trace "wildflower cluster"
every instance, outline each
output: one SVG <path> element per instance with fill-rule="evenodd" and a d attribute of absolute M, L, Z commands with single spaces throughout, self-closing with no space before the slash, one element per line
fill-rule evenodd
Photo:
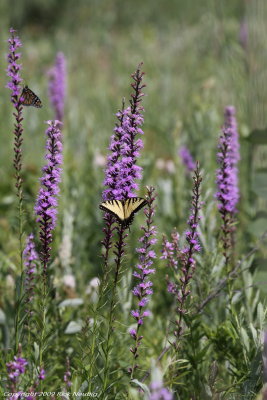
<path fill-rule="evenodd" d="M 56 57 L 55 65 L 48 71 L 48 75 L 50 79 L 49 84 L 48 91 L 51 103 L 55 113 L 55 119 L 63 122 L 64 112 L 64 106 L 66 90 L 66 62 L 64 54 L 61 52 L 59 52 Z"/>
<path fill-rule="evenodd" d="M 223 222 L 222 226 L 224 254 L 228 264 L 229 254 L 229 249 L 232 245 L 231 240 L 231 234 L 234 230 L 233 225 L 234 217 L 237 212 L 237 208 L 236 208 L 239 198 L 238 175 L 238 170 L 237 166 L 240 158 L 239 151 L 239 144 L 237 126 L 235 115 L 235 108 L 229 105 L 225 110 L 225 121 L 219 141 L 219 150 L 217 157 L 219 168 L 217 171 L 216 181 L 218 190 L 215 196 L 218 201 L 218 206 Z"/>
<path fill-rule="evenodd" d="M 163 246 L 163 253 L 162 258 L 168 260 L 168 265 L 177 271 L 178 262 L 180 262 L 181 266 L 180 270 L 177 275 L 180 283 L 170 281 L 167 275 L 168 289 L 169 292 L 175 295 L 178 305 L 176 310 L 179 318 L 176 321 L 176 327 L 174 334 L 177 340 L 182 334 L 182 318 L 187 312 L 186 301 L 190 293 L 189 284 L 195 269 L 195 263 L 194 254 L 200 252 L 201 248 L 199 242 L 197 229 L 200 217 L 199 212 L 201 207 L 200 196 L 200 187 L 202 179 L 199 169 L 199 165 L 197 163 L 193 178 L 194 184 L 193 189 L 191 213 L 187 222 L 189 227 L 185 234 L 187 245 L 184 249 L 179 250 L 179 235 L 174 231 L 171 242 L 168 242 L 164 237 Z"/>
<path fill-rule="evenodd" d="M 26 367 L 28 363 L 26 359 L 21 357 L 21 345 L 19 345 L 18 350 L 18 355 L 14 356 L 14 360 L 7 363 L 6 362 L 8 381 L 8 385 L 9 391 L 17 396 L 19 396 L 21 392 L 17 391 L 17 386 L 19 382 L 19 377 L 25 373 L 26 369 Z M 14 397 L 12 396 L 8 399 L 13 399 Z"/>
<path fill-rule="evenodd" d="M 42 248 L 40 256 L 43 266 L 43 273 L 46 274 L 47 267 L 49 262 L 51 249 L 50 245 L 52 241 L 52 232 L 55 227 L 57 212 L 57 205 L 58 203 L 57 198 L 59 194 L 59 184 L 61 180 L 62 148 L 62 139 L 59 127 L 61 123 L 58 120 L 46 122 L 49 126 L 46 132 L 47 138 L 46 148 L 47 152 L 46 157 L 47 163 L 43 168 L 43 176 L 41 179 L 41 186 L 35 207 L 35 211 L 37 216 L 37 220 L 40 225 L 40 239 L 42 244 Z"/>
<path fill-rule="evenodd" d="M 7 88 L 11 89 L 11 102 L 14 106 L 15 110 L 13 114 L 15 118 L 14 141 L 14 158 L 13 163 L 15 170 L 15 174 L 17 193 L 21 208 L 22 202 L 22 179 L 21 175 L 22 161 L 22 150 L 21 150 L 23 139 L 22 137 L 23 131 L 22 123 L 23 119 L 22 113 L 23 107 L 20 101 L 21 85 L 22 79 L 20 75 L 21 68 L 21 64 L 19 62 L 21 55 L 18 51 L 22 45 L 20 40 L 18 36 L 15 36 L 16 31 L 12 28 L 10 30 L 11 36 L 8 40 L 9 47 L 8 60 L 7 74 L 10 80 L 7 84 Z"/>
<path fill-rule="evenodd" d="M 139 256 L 139 261 L 133 274 L 133 275 L 138 281 L 132 292 L 138 299 L 138 308 L 130 312 L 136 322 L 136 328 L 130 330 L 129 333 L 135 342 L 134 346 L 130 349 L 133 354 L 135 361 L 139 355 L 138 350 L 143 337 L 139 335 L 139 327 L 143 324 L 144 318 L 150 314 L 148 310 L 145 309 L 149 301 L 149 297 L 153 292 L 152 288 L 153 284 L 149 279 L 149 276 L 155 272 L 155 268 L 151 268 L 153 264 L 153 261 L 156 257 L 155 251 L 150 248 L 158 241 L 155 237 L 156 233 L 156 229 L 153 223 L 155 212 L 155 205 L 154 207 L 155 196 L 153 187 L 149 187 L 147 190 L 147 194 L 146 198 L 147 202 L 147 206 L 144 211 L 146 218 L 146 225 L 141 228 L 145 234 L 138 240 L 142 243 L 142 246 L 137 249 Z M 134 364 L 130 371 L 133 376 L 134 369 L 138 366 Z"/>
<path fill-rule="evenodd" d="M 132 76 L 134 81 L 131 85 L 135 91 L 131 94 L 130 107 L 123 109 L 116 114 L 119 121 L 114 130 L 114 135 L 112 135 L 109 149 L 111 153 L 108 157 L 104 183 L 106 187 L 103 193 L 103 200 L 117 199 L 119 200 L 135 196 L 135 191 L 139 189 L 136 180 L 141 179 L 142 168 L 136 164 L 137 159 L 140 155 L 140 150 L 143 146 L 143 141 L 136 136 L 144 134 L 141 128 L 143 121 L 143 117 L 141 113 L 144 109 L 140 104 L 144 95 L 141 90 L 146 86 L 142 82 L 144 73 L 140 71 L 140 66 Z"/>

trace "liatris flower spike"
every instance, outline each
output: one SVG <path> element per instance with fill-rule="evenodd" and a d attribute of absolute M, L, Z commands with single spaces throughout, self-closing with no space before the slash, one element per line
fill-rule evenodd
<path fill-rule="evenodd" d="M 18 62 L 21 57 L 21 53 L 18 52 L 18 50 L 22 45 L 20 40 L 18 36 L 15 36 L 16 31 L 12 27 L 10 30 L 11 36 L 8 40 L 9 48 L 9 52 L 7 57 L 8 61 L 7 75 L 10 79 L 6 87 L 11 90 L 11 102 L 18 112 L 19 101 L 21 90 L 20 82 L 21 84 L 22 80 L 20 75 L 20 71 L 22 67 Z"/>
<path fill-rule="evenodd" d="M 48 163 L 43 168 L 43 176 L 41 179 L 41 185 L 35 207 L 35 210 L 40 227 L 40 238 L 42 246 L 40 256 L 43 268 L 43 274 L 46 275 L 51 252 L 52 233 L 56 225 L 57 209 L 58 204 L 59 186 L 61 179 L 61 166 L 63 161 L 62 156 L 62 137 L 60 129 L 61 122 L 56 120 L 57 121 L 46 121 L 49 127 L 46 131 L 47 139 L 46 148 L 47 152 L 45 157 Z"/>
<path fill-rule="evenodd" d="M 156 233 L 156 229 L 153 222 L 155 211 L 154 200 L 155 202 L 155 189 L 152 187 L 148 187 L 146 199 L 147 201 L 147 206 L 144 211 L 146 218 L 146 225 L 141 228 L 144 233 L 142 237 L 138 240 L 142 245 L 136 250 L 139 255 L 139 261 L 133 274 L 134 278 L 138 281 L 132 292 L 138 298 L 138 305 L 137 309 L 131 311 L 131 314 L 136 322 L 136 327 L 128 332 L 134 340 L 134 346 L 129 350 L 133 353 L 134 361 L 132 367 L 130 368 L 131 378 L 133 378 L 134 372 L 137 367 L 136 360 L 139 355 L 138 350 L 143 337 L 139 335 L 139 329 L 144 322 L 144 318 L 148 316 L 150 313 L 146 308 L 149 301 L 149 297 L 153 292 L 152 288 L 153 284 L 149 279 L 149 276 L 155 272 L 155 268 L 151 268 L 153 264 L 153 260 L 157 257 L 154 251 L 151 247 L 158 241 L 155 237 Z"/>
<path fill-rule="evenodd" d="M 188 173 L 189 172 L 193 172 L 196 167 L 196 162 L 194 161 L 192 156 L 189 150 L 186 146 L 182 146 L 179 151 L 179 154 L 183 164 L 186 168 Z"/>
<path fill-rule="evenodd" d="M 25 373 L 26 367 L 28 363 L 25 358 L 21 358 L 21 353 L 22 351 L 20 343 L 18 347 L 18 352 L 17 356 L 14 356 L 14 361 L 11 361 L 6 364 L 8 376 L 8 387 L 9 391 L 13 394 L 19 394 L 17 390 L 17 386 L 19 382 L 19 377 Z M 14 395 L 8 398 L 10 399 L 14 399 Z"/>
<path fill-rule="evenodd" d="M 33 294 L 34 288 L 34 280 L 36 269 L 36 261 L 38 260 L 38 256 L 36 251 L 35 248 L 34 238 L 33 234 L 30 234 L 27 239 L 26 246 L 23 253 L 24 258 L 25 272 L 25 296 L 26 312 L 29 318 L 32 314 L 32 308 L 31 304 L 33 299 L 34 292 Z"/>
<path fill-rule="evenodd" d="M 142 114 L 143 108 L 140 104 L 144 95 L 141 90 L 146 86 L 142 82 L 144 73 L 140 71 L 140 65 L 132 77 L 134 81 L 132 85 L 134 92 L 130 101 L 131 106 L 118 112 L 117 117 L 119 121 L 114 130 L 114 135 L 112 135 L 109 148 L 112 153 L 108 156 L 107 167 L 105 173 L 105 177 L 104 184 L 106 188 L 103 193 L 103 200 L 121 200 L 136 196 L 135 192 L 138 188 L 137 180 L 141 179 L 142 168 L 136 165 L 137 159 L 140 155 L 140 151 L 143 147 L 143 141 L 136 136 L 144 134 L 141 128 L 143 122 L 143 118 Z"/>
<path fill-rule="evenodd" d="M 187 221 L 189 228 L 185 233 L 187 244 L 185 248 L 180 250 L 179 245 L 179 235 L 175 230 L 172 235 L 172 241 L 168 242 L 166 238 L 163 239 L 163 243 L 162 258 L 168 260 L 168 266 L 174 270 L 177 281 L 173 282 L 167 275 L 168 292 L 172 293 L 175 297 L 178 305 L 176 309 L 178 316 L 174 333 L 176 340 L 173 344 L 177 348 L 179 339 L 182 335 L 182 322 L 183 316 L 189 311 L 185 304 L 190 293 L 189 284 L 194 272 L 196 265 L 194 254 L 201 251 L 197 230 L 200 218 L 199 213 L 201 207 L 200 196 L 200 188 L 202 180 L 199 169 L 199 165 L 197 161 L 193 179 L 194 183 L 191 207 L 191 212 L 188 221 Z"/>
<path fill-rule="evenodd" d="M 22 138 L 23 130 L 22 123 L 23 119 L 22 112 L 23 108 L 20 102 L 21 84 L 22 80 L 20 73 L 22 67 L 19 63 L 21 55 L 18 51 L 22 45 L 19 37 L 15 35 L 16 31 L 12 28 L 10 30 L 11 36 L 8 40 L 9 48 L 9 52 L 7 57 L 8 61 L 7 74 L 10 79 L 6 87 L 11 90 L 11 102 L 15 110 L 13 114 L 16 120 L 15 124 L 14 135 L 14 158 L 13 163 L 15 170 L 15 174 L 17 194 L 19 201 L 20 223 L 20 236 L 22 236 L 22 202 L 23 200 L 21 171 L 22 167 L 22 148 L 23 136 Z M 22 247 L 21 250 L 22 253 Z"/>
<path fill-rule="evenodd" d="M 226 260 L 227 265 L 230 257 L 229 250 L 232 246 L 232 234 L 234 230 L 233 224 L 237 210 L 237 204 L 239 200 L 238 173 L 238 162 L 240 158 L 239 149 L 239 144 L 237 126 L 235 115 L 235 109 L 232 105 L 225 108 L 225 121 L 219 141 L 219 150 L 217 156 L 219 167 L 217 174 L 216 181 L 218 190 L 215 196 L 218 201 L 218 206 L 223 222 L 222 226 L 223 236 L 223 243 L 224 253 Z"/>
<path fill-rule="evenodd" d="M 55 119 L 59 120 L 59 121 L 63 122 L 64 112 L 64 107 L 66 91 L 66 62 L 64 54 L 62 52 L 58 52 L 56 58 L 55 65 L 48 71 L 48 75 L 50 79 L 48 89 L 50 100 L 55 113 Z"/>

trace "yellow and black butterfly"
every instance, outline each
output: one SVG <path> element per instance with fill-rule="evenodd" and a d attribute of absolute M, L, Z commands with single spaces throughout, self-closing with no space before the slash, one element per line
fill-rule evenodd
<path fill-rule="evenodd" d="M 42 103 L 38 96 L 27 86 L 25 86 L 22 91 L 20 98 L 20 104 L 21 104 L 25 106 L 33 106 L 37 108 L 41 108 L 42 107 Z"/>
<path fill-rule="evenodd" d="M 115 216 L 119 224 L 126 228 L 132 223 L 134 218 L 134 214 L 147 204 L 147 202 L 145 199 L 138 197 L 134 197 L 124 200 L 109 200 L 102 203 L 99 206 L 101 210 L 111 213 Z"/>

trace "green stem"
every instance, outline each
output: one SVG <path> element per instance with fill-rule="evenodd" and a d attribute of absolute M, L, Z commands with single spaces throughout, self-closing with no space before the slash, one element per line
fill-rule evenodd
<path fill-rule="evenodd" d="M 125 228 L 121 225 L 119 229 L 119 238 L 116 244 L 117 251 L 116 253 L 116 267 L 114 280 L 112 289 L 111 300 L 109 311 L 108 328 L 106 342 L 105 356 L 103 386 L 101 394 L 103 396 L 108 386 L 109 369 L 110 359 L 110 340 L 112 335 L 114 314 L 116 297 L 116 292 L 119 276 L 121 265 L 122 258 L 123 254 L 123 248 L 125 244 L 124 241 L 124 237 L 123 233 Z"/>
<path fill-rule="evenodd" d="M 23 279 L 24 275 L 23 262 L 23 199 L 22 184 L 22 180 L 19 171 L 17 171 L 16 178 L 17 195 L 19 200 L 18 208 L 19 230 L 19 254 L 20 276 L 19 281 L 16 290 L 16 300 L 15 321 L 14 325 L 15 331 L 15 355 L 18 351 L 19 341 L 19 327 L 20 315 L 22 299 L 23 295 L 22 294 Z"/>

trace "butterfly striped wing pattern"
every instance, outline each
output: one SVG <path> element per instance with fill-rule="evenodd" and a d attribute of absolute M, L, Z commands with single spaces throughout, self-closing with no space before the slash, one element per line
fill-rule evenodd
<path fill-rule="evenodd" d="M 125 200 L 109 200 L 101 203 L 99 207 L 104 211 L 108 212 L 115 216 L 119 224 L 126 228 L 132 223 L 134 218 L 134 214 L 147 204 L 147 201 L 143 198 L 137 197 L 133 197 Z"/>
<path fill-rule="evenodd" d="M 32 106 L 37 108 L 41 108 L 42 107 L 42 103 L 38 96 L 27 86 L 25 86 L 22 91 L 20 99 L 20 103 L 25 106 Z"/>

